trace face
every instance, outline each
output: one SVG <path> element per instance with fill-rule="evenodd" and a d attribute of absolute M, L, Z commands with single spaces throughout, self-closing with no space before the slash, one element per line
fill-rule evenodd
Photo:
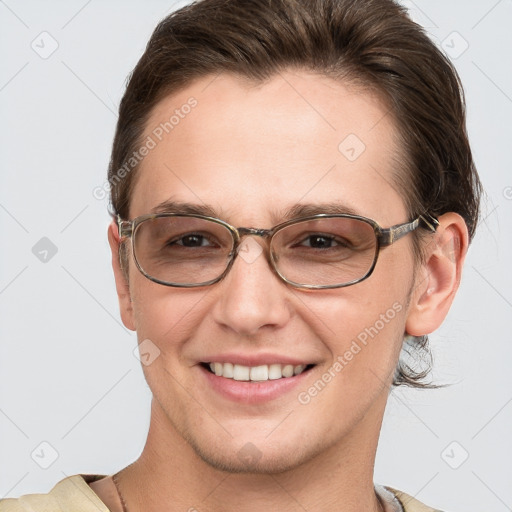
<path fill-rule="evenodd" d="M 139 341 L 149 340 L 158 358 L 143 368 L 154 397 L 153 412 L 171 435 L 186 439 L 200 457 L 210 465 L 234 471 L 282 471 L 324 454 L 327 450 L 377 433 L 404 335 L 410 295 L 414 285 L 411 235 L 382 250 L 372 276 L 350 287 L 326 290 L 297 289 L 281 281 L 268 264 L 265 240 L 248 236 L 243 246 L 246 257 L 237 257 L 227 277 L 212 286 L 185 289 L 162 286 L 143 277 L 129 257 L 129 301 L 121 301 L 124 323 L 138 333 Z M 393 121 L 377 98 L 318 75 L 289 71 L 255 87 L 229 75 L 203 78 L 158 104 L 147 124 L 146 134 L 157 142 L 141 163 L 132 196 L 130 219 L 152 212 L 158 205 L 170 201 L 209 205 L 219 218 L 237 227 L 270 228 L 283 221 L 284 212 L 295 205 L 337 203 L 386 227 L 408 221 L 403 200 L 393 185 L 394 158 L 398 152 Z M 286 374 L 285 366 L 299 367 L 297 375 L 255 382 L 230 379 L 230 364 L 250 374 L 245 368 L 272 365 Z M 226 376 L 212 374 L 208 363 L 221 363 Z M 174 115 L 171 128 L 161 128 Z"/>

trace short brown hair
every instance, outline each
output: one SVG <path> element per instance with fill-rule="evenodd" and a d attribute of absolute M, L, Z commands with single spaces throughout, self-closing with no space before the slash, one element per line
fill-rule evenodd
<path fill-rule="evenodd" d="M 141 144 L 148 119 L 153 109 L 161 99 L 184 88 L 197 78 L 218 73 L 232 73 L 256 83 L 266 81 L 287 68 L 301 68 L 377 92 L 384 100 L 397 125 L 402 160 L 394 178 L 411 218 L 426 213 L 436 216 L 455 211 L 465 219 L 471 240 L 477 224 L 481 186 L 473 161 L 465 125 L 465 102 L 459 77 L 453 66 L 419 26 L 408 17 L 405 9 L 392 0 L 201 0 L 174 12 L 159 23 L 151 37 L 144 53 L 130 76 L 120 107 L 109 170 L 112 210 L 126 220 L 129 216 L 130 200 L 137 173 L 137 167 L 119 178 L 119 171 Z M 416 370 L 401 360 L 395 374 L 393 385 L 404 384 L 417 387 L 430 387 L 422 382 L 429 369 Z M 417 356 L 429 358 L 428 337 L 405 341 Z M 416 235 L 415 248 L 419 247 Z"/>

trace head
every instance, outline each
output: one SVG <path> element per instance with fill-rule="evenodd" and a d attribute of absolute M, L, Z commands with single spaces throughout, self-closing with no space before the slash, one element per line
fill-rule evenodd
<path fill-rule="evenodd" d="M 109 171 L 113 212 L 126 221 L 151 212 L 172 200 L 209 208 L 210 215 L 237 227 L 271 228 L 283 221 L 285 212 L 296 204 L 341 203 L 346 210 L 372 219 L 385 228 L 421 217 L 439 219 L 440 226 L 434 234 L 425 224 L 380 252 L 375 270 L 367 279 L 351 286 L 322 290 L 298 289 L 281 280 L 270 266 L 265 241 L 254 238 L 244 246 L 250 257 L 237 257 L 225 277 L 211 286 L 192 288 L 169 287 L 150 281 L 136 268 L 129 244 L 121 239 L 114 222 L 108 231 L 124 325 L 138 332 L 139 341 L 150 340 L 159 356 L 143 369 L 161 413 L 205 461 L 240 471 L 248 461 L 237 451 L 251 443 L 257 450 L 252 469 L 288 469 L 348 435 L 367 417 L 381 414 L 390 385 L 425 386 L 426 369 L 399 358 L 405 344 L 413 356 L 427 355 L 427 337 L 445 318 L 459 283 L 465 252 L 476 227 L 480 188 L 465 130 L 464 100 L 456 71 L 418 26 L 406 17 L 405 11 L 391 0 L 256 1 L 205 0 L 184 8 L 160 22 L 130 78 L 120 108 Z M 238 355 L 246 361 L 308 364 L 295 389 L 259 403 L 234 401 L 210 389 L 205 364 Z M 287 412 L 293 413 L 293 422 L 273 431 Z"/>

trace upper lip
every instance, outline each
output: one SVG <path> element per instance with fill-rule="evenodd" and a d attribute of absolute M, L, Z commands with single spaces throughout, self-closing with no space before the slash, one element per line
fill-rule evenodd
<path fill-rule="evenodd" d="M 201 360 L 202 363 L 229 363 L 252 367 L 275 364 L 290 365 L 294 365 L 292 366 L 315 364 L 313 361 L 301 358 L 291 357 L 287 355 L 273 354 L 270 353 L 254 354 L 226 353 L 212 355 Z"/>

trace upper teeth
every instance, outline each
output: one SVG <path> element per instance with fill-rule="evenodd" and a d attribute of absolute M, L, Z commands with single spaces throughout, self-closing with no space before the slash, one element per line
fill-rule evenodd
<path fill-rule="evenodd" d="M 257 381 L 274 380 L 286 377 L 290 377 L 302 373 L 307 365 L 296 365 L 298 366 L 277 364 L 263 365 L 254 367 L 250 367 L 237 364 L 216 362 L 209 364 L 210 368 L 215 375 L 240 381 Z"/>

